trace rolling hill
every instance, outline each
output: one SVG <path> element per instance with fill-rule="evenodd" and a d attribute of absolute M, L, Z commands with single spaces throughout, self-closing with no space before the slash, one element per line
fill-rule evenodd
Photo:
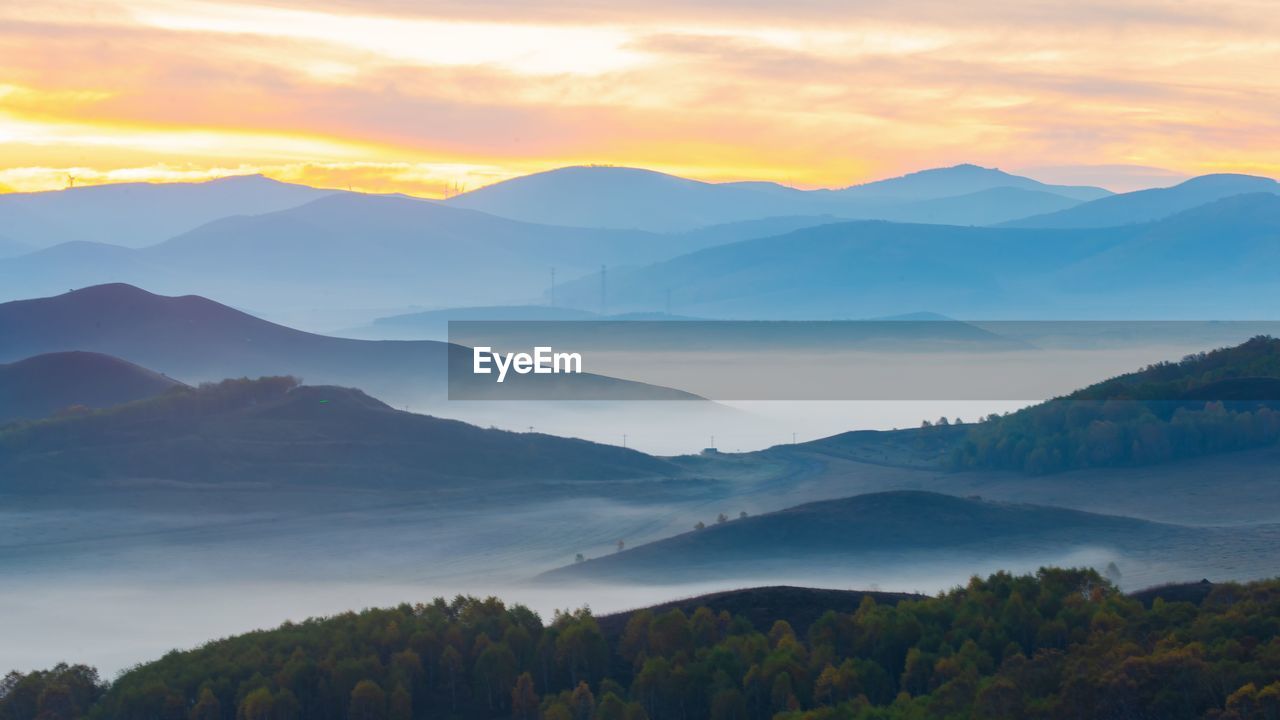
<path fill-rule="evenodd" d="M 547 572 L 539 578 L 545 581 L 676 582 L 715 577 L 757 577 L 784 572 L 802 574 L 807 567 L 846 571 L 888 563 L 944 561 L 955 558 L 1015 559 L 1021 556 L 1063 555 L 1088 548 L 1147 549 L 1175 544 L 1198 532 L 1188 528 L 1046 506 L 1010 504 L 917 491 L 891 491 L 816 502 L 758 516 L 733 520 Z"/>
<path fill-rule="evenodd" d="M 767 182 L 706 183 L 641 169 L 609 167 L 569 167 L 508 180 L 449 199 L 449 204 L 525 221 L 568 226 L 630 228 L 661 232 L 676 232 L 709 225 L 755 220 L 779 216 L 830 216 L 960 224 L 993 223 L 1066 207 L 1109 194 L 1103 189 L 1048 185 L 996 170 L 969 165 L 935 169 L 843 189 L 805 191 Z"/>
<path fill-rule="evenodd" d="M 1031 279 L 1080 261 L 1121 242 L 1130 231 L 1031 231 L 866 221 L 825 225 L 778 236 L 713 247 L 644 267 L 611 273 L 608 290 L 609 306 L 617 311 L 663 309 L 669 296 L 672 312 L 697 316 L 752 319 L 843 319 L 891 315 L 927 307 L 950 316 L 981 315 L 985 310 L 1009 312 L 1010 307 L 1026 308 L 1049 304 L 1045 286 Z M 599 279 L 589 277 L 557 287 L 558 303 L 586 309 L 599 302 Z"/>
<path fill-rule="evenodd" d="M 470 362 L 470 350 L 436 341 L 366 341 L 316 335 L 271 323 L 199 296 L 164 297 L 124 284 L 96 286 L 51 297 L 0 304 L 0 363 L 44 353 L 79 350 L 110 354 L 192 384 L 232 377 L 293 375 L 315 384 L 335 384 L 357 387 L 397 404 L 440 401 L 446 394 L 446 374 L 451 353 L 459 362 Z M 513 398 L 520 387 L 541 388 L 553 384 L 567 400 L 581 392 L 592 398 L 690 399 L 689 394 L 585 373 L 581 375 L 514 375 Z"/>
<path fill-rule="evenodd" d="M 258 380 L 230 380 L 197 388 L 181 388 L 158 397 L 89 414 L 0 429 L 0 492 L 68 492 L 77 488 L 137 480 L 272 486 L 294 485 L 373 489 L 395 487 L 463 487 L 475 482 L 593 481 L 678 474 L 677 468 L 666 461 L 623 448 L 540 434 L 486 430 L 465 423 L 399 411 L 356 390 L 329 386 L 296 386 L 290 378 L 265 378 Z"/>
<path fill-rule="evenodd" d="M 152 245 L 216 219 L 233 215 L 256 215 L 294 207 L 335 192 L 306 186 L 279 182 L 257 175 L 230 177 L 198 183 L 128 183 L 79 187 L 56 191 L 0 195 L 0 225 L 14 239 L 38 248 L 74 241 L 85 241 L 132 247 Z"/>
<path fill-rule="evenodd" d="M 647 266 L 613 272 L 609 281 L 609 306 L 617 310 L 655 310 L 669 302 L 673 312 L 706 317 L 765 319 L 833 319 L 890 315 L 925 307 L 956 317 L 1059 319 L 1253 319 L 1270 317 L 1265 299 L 1280 297 L 1280 287 L 1271 271 L 1280 260 L 1280 195 L 1257 193 L 1228 197 L 1152 223 L 1091 229 L 1014 229 L 872 222 L 852 222 L 811 227 L 780 236 L 720 245 Z M 599 302 L 599 279 L 588 277 L 556 288 L 560 304 L 588 308 Z"/>
<path fill-rule="evenodd" d="M 8 364 L 0 364 L 0 424 L 21 420 L 32 420 L 46 417 L 74 406 L 97 409 L 155 396 L 182 383 L 120 359 L 98 353 L 73 351 L 43 354 Z"/>
<path fill-rule="evenodd" d="M 1280 194 L 1280 184 L 1269 178 L 1236 174 L 1215 174 L 1192 178 L 1172 187 L 1149 189 L 1100 198 L 1069 208 L 1007 222 L 1003 226 L 1021 228 L 1095 228 L 1137 224 L 1163 219 L 1193 208 L 1236 195 L 1259 193 Z"/>

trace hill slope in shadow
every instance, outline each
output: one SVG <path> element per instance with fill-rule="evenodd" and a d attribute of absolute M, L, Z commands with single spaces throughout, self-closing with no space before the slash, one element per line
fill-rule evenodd
<path fill-rule="evenodd" d="M 23 419 L 31 420 L 45 417 L 74 406 L 97 409 L 154 396 L 181 384 L 173 379 L 111 356 L 89 352 L 70 351 L 44 354 L 0 366 L 0 424 Z"/>

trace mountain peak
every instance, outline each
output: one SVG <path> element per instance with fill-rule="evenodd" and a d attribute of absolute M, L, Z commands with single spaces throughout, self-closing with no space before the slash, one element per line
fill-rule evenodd
<path fill-rule="evenodd" d="M 1031 178 L 1011 174 L 997 168 L 990 168 L 970 163 L 963 163 L 954 166 L 924 169 L 899 176 L 852 186 L 838 192 L 855 197 L 908 201 L 960 196 L 997 188 L 1011 188 L 1044 191 L 1076 200 L 1091 200 L 1111 194 L 1103 188 L 1047 185 Z"/>

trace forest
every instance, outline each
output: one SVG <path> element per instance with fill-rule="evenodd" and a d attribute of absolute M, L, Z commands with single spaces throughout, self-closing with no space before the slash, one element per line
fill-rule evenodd
<path fill-rule="evenodd" d="M 869 595 L 853 613 L 826 611 L 806 626 L 782 616 L 760 625 L 708 609 L 633 612 L 616 633 L 606 633 L 588 609 L 558 613 L 546 624 L 526 607 L 472 597 L 337 615 L 219 640 L 133 668 L 107 684 L 90 667 L 62 665 L 43 672 L 11 673 L 0 684 L 0 720 L 303 720 L 399 720 L 514 718 L 520 720 L 783 720 L 959 718 L 1042 718 L 1271 720 L 1280 716 L 1280 581 L 1214 585 L 1190 602 L 1185 587 L 1127 597 L 1093 569 L 1043 569 L 1033 575 L 996 574 L 936 596 L 879 603 Z"/>
<path fill-rule="evenodd" d="M 964 439 L 949 452 L 948 463 L 952 469 L 1005 469 L 1044 474 L 1079 468 L 1147 465 L 1221 452 L 1275 445 L 1280 439 L 1280 340 L 1260 335 L 1240 345 L 1188 356 L 1179 362 L 1165 362 L 1085 388 L 1064 397 L 971 425 Z"/>

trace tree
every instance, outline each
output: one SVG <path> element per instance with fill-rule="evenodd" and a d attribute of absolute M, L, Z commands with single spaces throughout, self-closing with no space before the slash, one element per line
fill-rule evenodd
<path fill-rule="evenodd" d="M 237 720 L 270 720 L 273 700 L 270 690 L 265 687 L 260 687 L 246 695 L 241 702 L 237 711 Z"/>
<path fill-rule="evenodd" d="M 221 720 L 222 716 L 221 709 L 221 705 L 217 697 L 209 687 L 206 686 L 201 689 L 198 701 L 193 707 L 189 715 L 189 720 Z"/>
<path fill-rule="evenodd" d="M 402 685 L 398 684 L 390 697 L 388 716 L 388 720 L 413 720 L 413 703 L 412 696 L 408 690 Z"/>
<path fill-rule="evenodd" d="M 723 513 L 719 513 L 716 520 L 717 524 L 722 524 L 727 523 L 729 519 L 727 515 Z"/>
<path fill-rule="evenodd" d="M 534 686 L 533 678 L 530 673 L 526 672 L 518 677 L 512 691 L 512 716 L 514 720 L 537 720 L 539 704 L 539 698 Z"/>
<path fill-rule="evenodd" d="M 616 542 L 617 552 L 622 552 L 625 548 L 625 544 L 624 540 L 620 539 Z"/>
<path fill-rule="evenodd" d="M 361 680 L 352 691 L 348 714 L 349 720 L 387 720 L 387 698 L 385 693 L 378 684 L 370 680 Z"/>
<path fill-rule="evenodd" d="M 570 701 L 570 707 L 573 714 L 574 720 L 592 720 L 596 710 L 596 704 L 594 696 L 586 682 L 580 682 L 573 691 Z"/>
<path fill-rule="evenodd" d="M 699 531 L 704 530 L 706 526 L 704 522 L 700 521 L 698 521 L 695 525 L 695 530 Z"/>

